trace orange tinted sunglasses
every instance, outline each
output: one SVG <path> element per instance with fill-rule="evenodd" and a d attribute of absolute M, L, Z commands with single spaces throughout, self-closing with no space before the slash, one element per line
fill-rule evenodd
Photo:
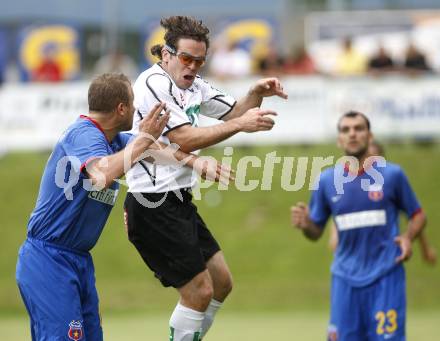
<path fill-rule="evenodd" d="M 205 64 L 206 60 L 206 56 L 200 57 L 192 56 L 192 55 L 185 52 L 181 52 L 177 53 L 176 50 L 168 45 L 165 45 L 165 47 L 169 53 L 176 56 L 183 65 L 188 66 L 189 66 L 194 62 L 196 67 L 201 67 Z"/>

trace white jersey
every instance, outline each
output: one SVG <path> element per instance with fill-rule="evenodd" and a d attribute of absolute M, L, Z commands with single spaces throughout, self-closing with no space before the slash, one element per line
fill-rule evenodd
<path fill-rule="evenodd" d="M 159 140 L 166 144 L 170 143 L 167 135 L 170 131 L 188 124 L 197 128 L 200 114 L 213 118 L 221 119 L 230 112 L 236 103 L 235 99 L 214 88 L 199 76 L 196 77 L 192 86 L 186 90 L 178 88 L 172 79 L 158 63 L 140 74 L 133 86 L 135 111 L 132 133 L 137 135 L 139 122 L 158 102 L 165 102 L 171 112 L 169 121 Z M 155 193 L 161 193 L 178 189 L 193 187 L 197 180 L 190 167 L 153 164 L 143 160 L 135 164 L 127 173 L 126 177 L 130 192 Z"/>

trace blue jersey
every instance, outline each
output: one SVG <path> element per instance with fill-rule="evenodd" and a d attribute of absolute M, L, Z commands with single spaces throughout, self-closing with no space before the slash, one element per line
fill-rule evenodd
<path fill-rule="evenodd" d="M 400 253 L 400 248 L 394 243 L 394 238 L 399 235 L 399 211 L 404 211 L 409 218 L 422 209 L 403 171 L 398 165 L 387 163 L 385 167 L 379 167 L 375 166 L 356 176 L 353 181 L 345 183 L 343 187 L 344 194 L 337 191 L 334 180 L 336 175 L 344 173 L 342 164 L 325 170 L 320 177 L 319 186 L 312 194 L 310 205 L 310 219 L 323 229 L 329 217 L 333 216 L 338 232 L 338 245 L 332 267 L 333 274 L 344 279 L 351 285 L 360 287 L 371 283 L 397 266 L 395 259 Z M 375 172 L 383 177 L 382 184 L 375 183 L 375 177 L 370 176 Z"/>
<path fill-rule="evenodd" d="M 90 182 L 83 171 L 87 163 L 93 159 L 107 156 L 117 152 L 124 148 L 131 135 L 125 134 L 118 134 L 111 142 L 107 140 L 100 126 L 90 118 L 82 116 L 68 128 L 57 143 L 47 163 L 42 179 L 36 206 L 31 215 L 28 225 L 28 236 L 37 239 L 80 251 L 88 251 L 94 246 L 100 235 L 116 199 L 119 184 L 115 182 L 108 188 L 100 191 L 93 191 L 90 187 Z"/>

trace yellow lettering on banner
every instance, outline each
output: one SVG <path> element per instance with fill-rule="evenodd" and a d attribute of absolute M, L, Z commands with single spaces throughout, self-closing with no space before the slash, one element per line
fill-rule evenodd
<path fill-rule="evenodd" d="M 273 28 L 267 21 L 255 19 L 246 19 L 237 21 L 227 26 L 224 31 L 229 41 L 234 42 L 238 42 L 251 39 L 252 43 L 250 52 L 254 60 L 258 60 L 262 57 L 266 55 L 270 47 L 270 43 L 273 36 Z"/>
<path fill-rule="evenodd" d="M 27 35 L 23 41 L 20 50 L 20 60 L 26 70 L 30 72 L 40 65 L 44 56 L 44 47 L 48 44 L 53 44 L 55 48 L 54 57 L 59 64 L 61 68 L 63 79 L 70 79 L 74 77 L 79 73 L 80 67 L 80 53 L 77 45 L 78 35 L 76 30 L 72 27 L 61 25 L 52 25 L 50 26 L 44 26 L 33 28 Z"/>
<path fill-rule="evenodd" d="M 165 33 L 165 29 L 158 25 L 146 40 L 144 45 L 145 57 L 147 61 L 148 61 L 152 64 L 154 64 L 160 60 L 155 56 L 151 54 L 150 50 L 152 46 L 159 44 L 163 44 L 165 43 L 164 38 Z"/>

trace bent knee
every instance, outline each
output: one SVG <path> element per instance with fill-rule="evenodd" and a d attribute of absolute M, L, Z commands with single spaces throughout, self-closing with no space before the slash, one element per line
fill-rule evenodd
<path fill-rule="evenodd" d="M 222 291 L 227 295 L 232 291 L 233 287 L 233 281 L 232 276 L 229 272 L 228 274 L 224 279 L 222 282 Z"/>

